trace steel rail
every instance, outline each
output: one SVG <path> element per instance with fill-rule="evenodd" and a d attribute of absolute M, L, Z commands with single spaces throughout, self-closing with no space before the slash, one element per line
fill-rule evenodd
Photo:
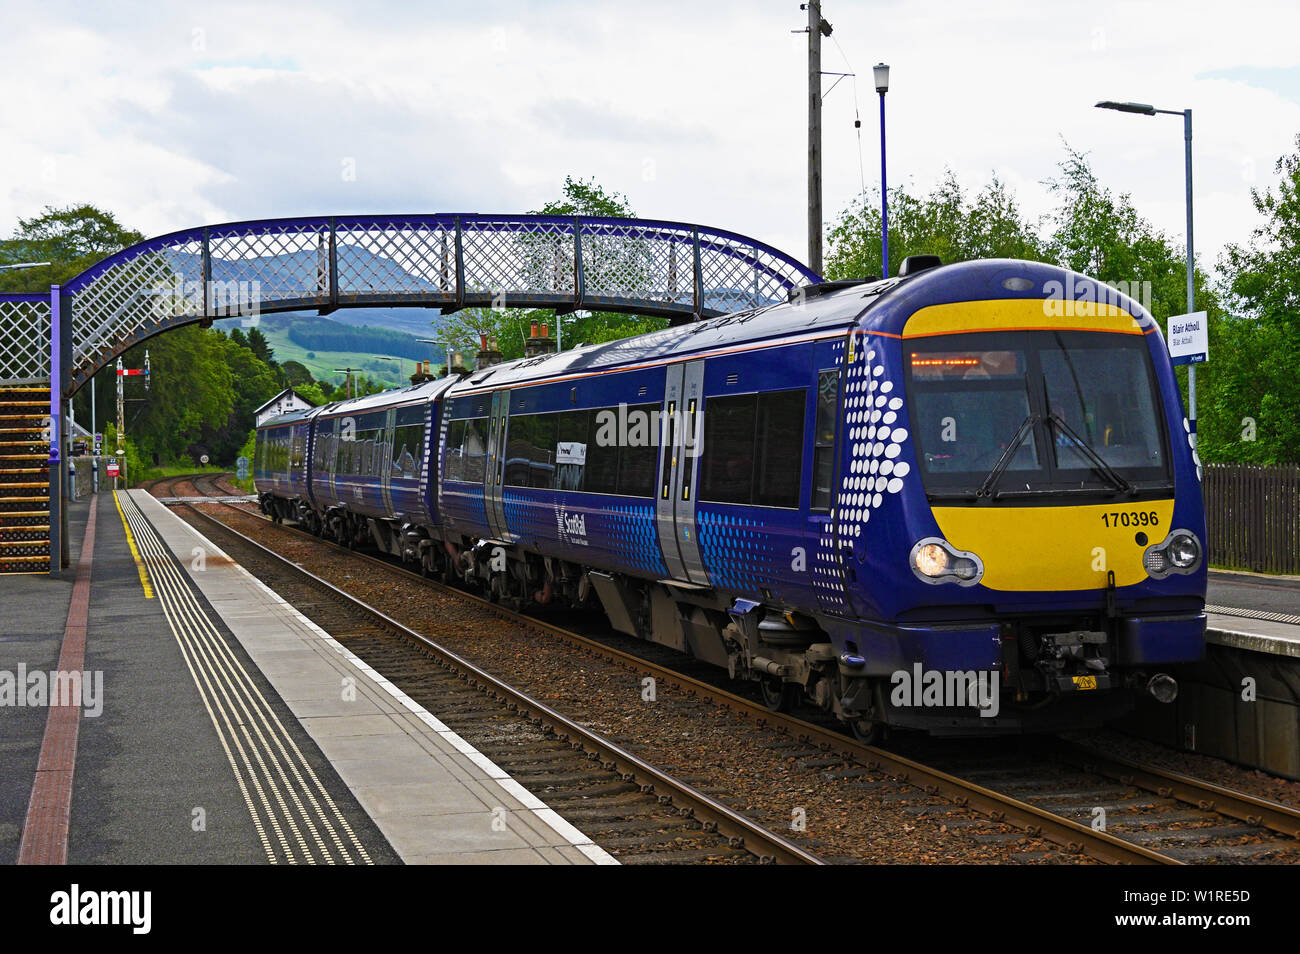
<path fill-rule="evenodd" d="M 473 684 L 541 723 L 602 760 L 603 765 L 671 800 L 679 810 L 738 843 L 764 861 L 785 864 L 826 864 L 823 860 L 652 765 L 483 670 L 446 647 L 412 629 L 201 510 L 191 502 L 179 504 L 302 577 L 351 608 L 366 615 L 395 632 L 422 645 L 445 665 L 460 671 Z M 222 501 L 213 501 L 252 516 L 258 516 Z M 375 559 L 381 565 L 393 567 Z"/>
<path fill-rule="evenodd" d="M 425 586 L 460 598 L 509 621 L 519 623 L 647 675 L 690 694 L 739 713 L 761 725 L 770 725 L 783 730 L 802 742 L 811 743 L 872 770 L 888 772 L 930 794 L 941 795 L 960 807 L 973 809 L 998 822 L 1004 822 L 1055 843 L 1072 852 L 1081 852 L 1107 863 L 1181 865 L 1181 861 L 1073 821 L 1014 798 L 880 748 L 859 743 L 849 735 L 785 714 L 773 712 L 750 700 L 586 637 L 425 577 L 398 564 L 343 547 L 331 541 L 271 521 L 263 515 L 223 501 L 212 502 L 279 527 L 283 532 L 306 536 L 336 550 L 421 581 Z"/>
<path fill-rule="evenodd" d="M 1120 757 L 1104 754 L 1080 744 L 1062 741 L 1058 744 L 1054 754 L 1085 769 L 1155 793 L 1164 798 L 1171 798 L 1193 805 L 1202 810 L 1225 815 L 1295 838 L 1300 838 L 1300 809 L 1222 787 L 1213 783 Z"/>

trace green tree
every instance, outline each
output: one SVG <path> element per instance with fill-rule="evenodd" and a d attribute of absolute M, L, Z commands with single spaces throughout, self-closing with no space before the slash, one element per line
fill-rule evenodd
<path fill-rule="evenodd" d="M 294 387 L 298 394 L 316 406 L 320 406 L 327 403 L 327 398 L 322 384 L 316 381 L 312 381 Z"/>
<path fill-rule="evenodd" d="M 145 238 L 141 233 L 126 228 L 109 212 L 84 204 L 60 209 L 50 206 L 35 218 L 19 219 L 18 228 L 9 239 L 0 241 L 0 264 L 49 261 L 49 266 L 12 271 L 0 272 L 0 292 L 45 292 L 53 284 L 63 284 L 104 258 Z"/>
<path fill-rule="evenodd" d="M 560 345 L 567 349 L 579 344 L 614 340 L 667 327 L 667 319 L 602 312 L 583 312 L 557 317 L 552 310 L 470 308 L 442 318 L 441 333 L 470 360 L 480 348 L 480 335 L 496 336 L 504 360 L 522 356 L 533 318 L 546 323 L 552 336 L 556 336 L 557 321 L 563 321 Z M 606 287 L 635 287 L 644 284 L 639 275 L 646 272 L 648 251 L 642 241 L 615 236 L 584 238 L 584 270 L 590 283 Z M 626 195 L 606 190 L 593 179 L 584 180 L 566 176 L 559 198 L 543 205 L 534 214 L 621 218 L 636 217 Z M 545 286 L 549 281 L 567 280 L 566 264 L 571 261 L 572 252 L 567 242 L 548 243 L 531 236 L 520 238 L 524 270 L 533 284 Z"/>
<path fill-rule="evenodd" d="M 1251 201 L 1260 219 L 1246 243 L 1228 245 L 1219 263 L 1224 278 L 1222 291 L 1236 315 L 1211 327 L 1210 360 L 1203 377 L 1202 404 L 1206 411 L 1200 433 L 1202 456 L 1207 459 L 1227 459 L 1266 464 L 1300 461 L 1300 378 L 1295 369 L 1300 350 L 1300 135 L 1296 136 L 1296 152 L 1280 157 L 1275 165 L 1276 185 L 1265 189 L 1251 188 Z"/>
<path fill-rule="evenodd" d="M 1112 284 L 1127 283 L 1127 287 L 1141 289 L 1149 282 L 1150 300 L 1142 302 L 1161 318 L 1186 312 L 1186 248 L 1164 234 L 1138 213 L 1128 194 L 1116 194 L 1099 183 L 1085 155 L 1066 146 L 1068 156 L 1058 165 L 1062 173 L 1046 183 L 1060 203 L 1050 217 L 1054 227 L 1045 244 L 1049 261 Z M 1210 311 L 1212 322 L 1223 312 L 1206 275 L 1198 269 L 1195 276 L 1197 309 Z"/>
<path fill-rule="evenodd" d="M 239 447 L 255 424 L 255 411 L 282 389 L 274 369 L 248 347 L 221 336 L 219 339 L 225 363 L 230 373 L 232 392 L 230 412 L 224 420 L 210 419 L 204 422 L 198 440 L 200 453 L 206 452 L 214 463 L 230 464 L 238 454 Z"/>
<path fill-rule="evenodd" d="M 256 326 L 249 330 L 247 337 L 247 346 L 257 358 L 269 365 L 275 365 L 274 354 L 265 336 Z"/>
<path fill-rule="evenodd" d="M 940 183 L 925 196 L 915 197 L 901 187 L 889 190 L 889 275 L 895 274 L 905 257 L 920 254 L 936 254 L 946 263 L 981 258 L 1044 259 L 1045 253 L 1034 225 L 1024 218 L 1010 189 L 996 177 L 972 199 L 967 197 L 952 171 L 948 169 Z M 846 207 L 829 230 L 826 277 L 835 279 L 881 276 L 881 216 L 877 191 L 875 198 Z"/>
<path fill-rule="evenodd" d="M 149 391 L 138 390 L 129 396 L 137 400 L 127 410 L 127 432 L 136 442 L 145 458 L 159 465 L 179 460 L 195 442 L 201 439 L 205 426 L 227 421 L 234 405 L 235 385 L 230 367 L 225 360 L 227 347 L 236 347 L 220 333 L 191 324 L 164 333 L 124 354 L 124 362 L 131 367 L 142 366 L 145 347 L 150 351 L 152 378 Z"/>
<path fill-rule="evenodd" d="M 314 377 L 306 366 L 296 360 L 288 360 L 279 365 L 280 379 L 283 387 L 301 388 L 303 386 L 314 382 Z M 313 356 L 309 354 L 309 358 Z"/>

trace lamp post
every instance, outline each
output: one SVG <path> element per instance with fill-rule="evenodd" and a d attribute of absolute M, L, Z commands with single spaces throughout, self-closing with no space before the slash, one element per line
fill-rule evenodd
<path fill-rule="evenodd" d="M 451 344 L 450 338 L 445 340 L 441 339 L 417 339 L 418 342 L 423 343 L 437 344 L 442 346 L 444 351 L 444 365 L 447 369 L 447 373 L 450 374 L 450 368 Z"/>
<path fill-rule="evenodd" d="M 889 276 L 887 206 L 886 159 L 885 96 L 889 87 L 889 66 L 881 62 L 873 68 L 875 83 L 880 100 L 881 183 L 882 203 L 881 239 L 882 245 L 882 277 Z"/>
<path fill-rule="evenodd" d="M 403 376 L 404 365 L 400 356 L 375 356 L 381 360 L 384 360 L 396 362 L 398 364 L 399 382 L 399 387 L 401 386 L 400 381 Z"/>
<path fill-rule="evenodd" d="M 1194 311 L 1194 262 L 1193 229 L 1192 158 L 1192 109 L 1172 110 L 1157 109 L 1153 105 L 1127 102 L 1103 101 L 1097 103 L 1095 107 L 1150 116 L 1159 114 L 1182 115 L 1184 122 L 1185 157 L 1186 245 L 1186 308 L 1188 315 Z M 1188 364 L 1188 382 L 1189 426 L 1192 445 L 1195 450 L 1197 442 L 1196 375 L 1196 364 Z"/>

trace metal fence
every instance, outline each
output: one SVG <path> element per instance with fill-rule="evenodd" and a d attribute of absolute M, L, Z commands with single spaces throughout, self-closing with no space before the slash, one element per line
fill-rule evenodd
<path fill-rule="evenodd" d="M 1258 572 L 1300 574 L 1300 465 L 1262 466 L 1238 464 L 1211 464 L 1204 467 L 1203 480 L 1208 536 L 1208 557 L 1211 565 Z"/>

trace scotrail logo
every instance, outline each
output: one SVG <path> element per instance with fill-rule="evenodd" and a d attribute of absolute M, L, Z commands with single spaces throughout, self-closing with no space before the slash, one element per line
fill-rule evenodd
<path fill-rule="evenodd" d="M 588 543 L 585 522 L 585 514 L 579 513 L 570 514 L 565 510 L 557 506 L 556 511 L 557 527 L 562 541 L 572 545 L 586 546 Z"/>
<path fill-rule="evenodd" d="M 995 718 L 999 713 L 1000 696 L 997 682 L 998 673 L 994 671 L 958 671 L 924 670 L 920 663 L 915 663 L 911 670 L 899 670 L 892 674 L 891 704 L 897 708 L 926 707 L 957 708 L 970 707 L 979 709 L 980 718 Z"/>
<path fill-rule="evenodd" d="M 32 708 L 82 706 L 84 716 L 92 718 L 99 716 L 103 709 L 103 671 L 28 671 L 25 664 L 19 664 L 16 671 L 0 670 L 0 707 L 27 707 Z"/>

